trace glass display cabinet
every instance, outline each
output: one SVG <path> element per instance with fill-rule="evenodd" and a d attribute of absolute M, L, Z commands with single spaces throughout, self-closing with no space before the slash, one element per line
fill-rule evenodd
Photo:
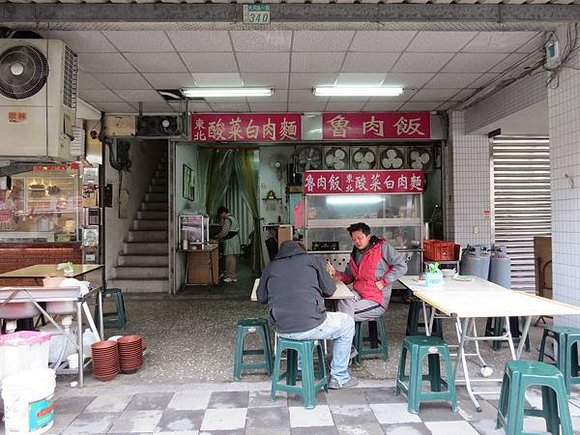
<path fill-rule="evenodd" d="M 182 250 L 186 250 L 206 244 L 209 242 L 209 216 L 202 214 L 184 214 L 179 215 L 179 223 L 182 247 Z"/>
<path fill-rule="evenodd" d="M 0 242 L 33 242 L 37 241 L 46 242 L 74 242 L 79 240 L 78 229 L 81 223 L 82 202 L 78 169 L 72 169 L 64 166 L 53 167 L 49 170 L 41 167 L 32 171 L 12 176 L 12 189 L 0 190 Z"/>
<path fill-rule="evenodd" d="M 352 243 L 346 228 L 355 222 L 364 222 L 371 227 L 371 233 L 384 239 L 402 253 L 408 264 L 408 274 L 420 274 L 422 259 L 423 219 L 422 192 L 404 193 L 342 194 L 305 194 L 305 225 L 304 240 L 307 250 L 332 262 L 338 270 L 344 270 L 352 248 Z"/>

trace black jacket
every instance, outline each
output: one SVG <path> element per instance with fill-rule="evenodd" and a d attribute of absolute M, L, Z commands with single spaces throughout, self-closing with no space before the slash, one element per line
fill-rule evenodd
<path fill-rule="evenodd" d="M 336 289 L 336 284 L 326 270 L 323 260 L 306 252 L 294 241 L 288 241 L 283 243 L 277 255 L 262 273 L 257 291 L 257 298 L 260 303 L 269 305 L 269 319 L 276 331 L 280 333 L 290 333 L 307 331 L 316 327 L 323 323 L 326 318 L 326 312 L 324 304 L 324 298 L 332 295 Z"/>

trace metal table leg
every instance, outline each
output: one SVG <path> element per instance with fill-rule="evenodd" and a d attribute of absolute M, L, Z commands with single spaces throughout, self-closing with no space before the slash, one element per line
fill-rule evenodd
<path fill-rule="evenodd" d="M 103 295 L 102 290 L 104 289 L 99 289 L 97 292 L 97 306 L 98 312 L 99 328 L 100 340 L 105 340 L 104 331 L 104 326 L 103 305 Z"/>
<path fill-rule="evenodd" d="M 477 412 L 481 412 L 482 410 L 473 392 L 469 375 L 465 353 L 465 343 L 469 325 L 471 319 L 465 318 L 462 326 L 460 318 L 456 317 L 456 328 L 460 331 L 461 335 L 458 351 L 458 357 L 456 361 L 454 372 L 454 376 L 457 381 L 457 379 L 459 362 L 461 362 L 463 369 L 465 381 L 465 385 L 469 396 L 472 402 L 475 406 Z"/>
<path fill-rule="evenodd" d="M 77 332 L 78 354 L 78 358 L 79 362 L 78 367 L 78 377 L 79 387 L 83 388 L 84 384 L 84 359 L 83 342 L 82 319 L 82 300 L 77 300 Z"/>
<path fill-rule="evenodd" d="M 520 359 L 525 346 L 525 343 L 529 333 L 530 325 L 532 320 L 532 316 L 527 316 L 523 331 L 520 337 L 520 341 L 518 347 L 517 352 L 514 358 L 515 359 Z M 513 348 L 513 344 L 510 339 L 510 343 L 512 343 Z"/>
<path fill-rule="evenodd" d="M 431 333 L 430 324 L 427 312 L 427 305 L 425 301 L 422 301 L 422 308 L 424 320 L 425 328 L 425 334 L 430 337 Z M 432 310 L 432 313 L 434 313 L 434 310 Z"/>

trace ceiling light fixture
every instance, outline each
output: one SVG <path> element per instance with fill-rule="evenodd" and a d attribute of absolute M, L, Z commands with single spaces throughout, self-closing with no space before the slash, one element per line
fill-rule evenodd
<path fill-rule="evenodd" d="M 206 87 L 208 88 L 198 87 L 200 88 L 186 88 L 180 89 L 183 95 L 188 98 L 215 98 L 238 97 L 268 97 L 272 96 L 274 92 L 274 88 L 268 87 L 247 87 L 213 88 Z"/>
<path fill-rule="evenodd" d="M 325 97 L 332 96 L 341 96 L 350 97 L 357 96 L 380 97 L 391 97 L 400 96 L 403 92 L 403 87 L 367 86 L 323 86 L 321 87 L 314 87 L 313 92 L 315 96 L 321 96 Z"/>

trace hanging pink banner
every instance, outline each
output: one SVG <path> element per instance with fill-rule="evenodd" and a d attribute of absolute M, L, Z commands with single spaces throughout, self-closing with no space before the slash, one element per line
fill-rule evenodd
<path fill-rule="evenodd" d="M 272 142 L 295 141 L 301 138 L 301 115 L 297 113 L 271 114 L 222 114 L 191 114 L 192 132 L 192 142 Z"/>
<path fill-rule="evenodd" d="M 336 139 L 367 139 L 371 140 L 392 139 L 431 139 L 430 112 L 372 112 L 336 113 L 323 113 L 323 139 L 327 140 Z"/>
<path fill-rule="evenodd" d="M 419 170 L 343 170 L 339 171 L 327 170 L 322 170 L 318 171 L 305 171 L 303 179 L 304 189 L 304 194 L 349 194 L 423 192 L 424 188 L 424 180 L 423 171 Z"/>

